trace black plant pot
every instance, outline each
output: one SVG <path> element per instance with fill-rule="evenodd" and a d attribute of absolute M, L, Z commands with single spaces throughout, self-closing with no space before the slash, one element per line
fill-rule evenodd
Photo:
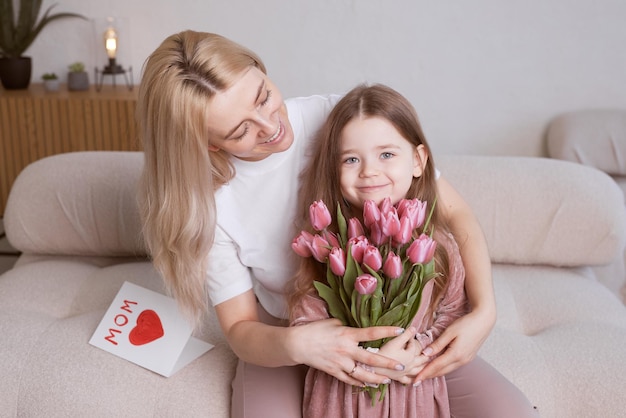
<path fill-rule="evenodd" d="M 4 88 L 8 90 L 27 89 L 30 83 L 32 68 L 32 62 L 31 57 L 19 57 L 15 58 L 0 58 L 0 80 Z"/>

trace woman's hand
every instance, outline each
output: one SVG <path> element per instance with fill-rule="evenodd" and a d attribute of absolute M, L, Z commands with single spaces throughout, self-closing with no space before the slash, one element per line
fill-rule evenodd
<path fill-rule="evenodd" d="M 423 370 L 415 377 L 414 384 L 423 380 L 444 375 L 473 360 L 481 346 L 489 334 L 495 322 L 495 314 L 473 311 L 457 319 L 431 344 L 422 351 L 423 355 L 430 357 L 441 354 L 425 366 Z"/>
<path fill-rule="evenodd" d="M 359 346 L 360 341 L 370 341 L 399 335 L 403 330 L 397 327 L 382 327 L 354 328 L 342 326 L 340 321 L 336 319 L 326 319 L 290 328 L 287 344 L 290 348 L 291 356 L 297 363 L 301 363 L 325 372 L 348 384 L 362 387 L 365 383 L 374 384 L 390 383 L 390 377 L 382 373 L 378 374 L 356 366 L 359 362 L 383 370 L 404 370 L 405 366 L 400 362 L 382 355 L 366 351 Z"/>

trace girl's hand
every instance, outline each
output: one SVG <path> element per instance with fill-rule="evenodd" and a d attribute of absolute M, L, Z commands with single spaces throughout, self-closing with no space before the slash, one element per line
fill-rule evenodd
<path fill-rule="evenodd" d="M 365 383 L 374 384 L 390 383 L 390 378 L 384 374 L 378 374 L 357 366 L 358 362 L 387 371 L 393 370 L 400 371 L 406 367 L 400 362 L 382 355 L 369 352 L 358 346 L 360 341 L 370 341 L 399 335 L 403 330 L 397 327 L 382 327 L 354 328 L 342 326 L 340 321 L 336 319 L 326 319 L 290 328 L 287 338 L 286 346 L 290 348 L 291 356 L 297 363 L 301 363 L 325 372 L 348 384 L 362 387 Z"/>
<path fill-rule="evenodd" d="M 404 384 L 411 384 L 416 376 L 424 367 L 430 358 L 421 354 L 422 348 L 419 342 L 415 339 L 416 329 L 412 326 L 401 335 L 389 341 L 381 347 L 378 353 L 390 358 L 395 359 L 406 366 L 404 371 L 397 371 L 374 368 L 374 372 L 388 376 L 392 379 Z"/>
<path fill-rule="evenodd" d="M 418 383 L 422 380 L 444 375 L 473 360 L 482 344 L 489 334 L 495 321 L 495 315 L 482 315 L 478 312 L 473 311 L 455 321 L 431 344 L 422 351 L 423 355 L 430 357 L 441 354 L 429 363 L 424 368 L 415 378 L 414 383 Z"/>

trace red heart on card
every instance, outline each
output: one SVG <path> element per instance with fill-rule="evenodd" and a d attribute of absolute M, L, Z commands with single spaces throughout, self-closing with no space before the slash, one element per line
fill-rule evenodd
<path fill-rule="evenodd" d="M 130 343 L 137 346 L 149 343 L 163 336 L 164 332 L 161 321 L 157 313 L 152 310 L 144 310 L 139 315 L 136 322 L 138 324 L 130 331 L 129 338 Z"/>

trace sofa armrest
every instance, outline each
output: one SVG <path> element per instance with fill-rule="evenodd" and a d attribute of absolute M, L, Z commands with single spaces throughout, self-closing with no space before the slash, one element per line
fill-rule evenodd
<path fill-rule="evenodd" d="M 89 151 L 54 155 L 31 163 L 17 177 L 10 192 L 4 216 L 4 221 L 7 238 L 16 249 L 28 254 L 51 254 L 113 256 L 145 256 L 146 252 L 141 233 L 141 224 L 137 204 L 137 184 L 143 164 L 143 154 L 138 152 Z"/>
<path fill-rule="evenodd" d="M 593 168 L 570 162 L 545 158 L 498 156 L 442 156 L 436 158 L 436 163 L 444 176 L 471 205 L 484 230 L 493 262 L 519 264 L 540 264 L 570 267 L 607 264 L 622 254 L 626 239 L 626 220 L 622 192 L 607 174 Z"/>
<path fill-rule="evenodd" d="M 546 138 L 548 156 L 553 158 L 576 162 L 596 168 L 611 175 L 620 176 L 626 175 L 626 110 L 600 109 L 569 112 L 552 119 L 547 129 Z"/>

